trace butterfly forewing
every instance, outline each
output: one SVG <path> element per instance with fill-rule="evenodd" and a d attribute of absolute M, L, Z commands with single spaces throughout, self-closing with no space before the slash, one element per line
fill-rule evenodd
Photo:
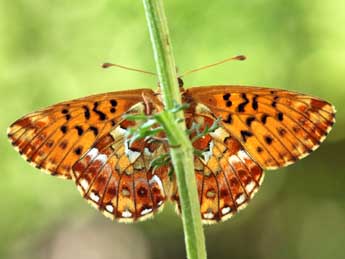
<path fill-rule="evenodd" d="M 14 147 L 30 162 L 35 166 L 44 170 L 51 174 L 67 178 L 71 178 L 70 174 L 71 166 L 79 159 L 81 155 L 87 151 L 97 138 L 109 132 L 119 121 L 124 113 L 134 104 L 142 100 L 143 92 L 152 93 L 149 89 L 138 90 L 118 92 L 96 95 L 58 104 L 28 115 L 18 120 L 11 125 L 8 130 L 8 135 Z"/>
<path fill-rule="evenodd" d="M 288 165 L 304 157 L 317 148 L 331 129 L 335 119 L 335 110 L 333 106 L 327 102 L 317 98 L 289 91 L 275 89 L 252 87 L 228 86 L 221 86 L 219 87 L 212 87 L 192 88 L 187 90 L 186 95 L 196 103 L 200 102 L 209 108 L 216 117 L 221 117 L 223 127 L 240 142 L 253 159 L 259 163 L 265 169 L 272 169 Z"/>

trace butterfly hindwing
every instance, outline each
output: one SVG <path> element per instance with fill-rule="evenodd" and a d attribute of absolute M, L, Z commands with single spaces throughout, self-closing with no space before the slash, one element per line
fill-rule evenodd
<path fill-rule="evenodd" d="M 186 91 L 185 95 L 195 103 L 201 103 L 208 107 L 216 117 L 221 117 L 223 127 L 233 135 L 243 146 L 253 159 L 259 163 L 265 169 L 272 169 L 288 165 L 304 157 L 317 148 L 331 129 L 335 119 L 335 110 L 333 106 L 326 101 L 313 97 L 289 91 L 275 89 L 254 87 L 226 86 L 191 88 Z"/>
<path fill-rule="evenodd" d="M 138 220 L 143 220 L 151 216 L 162 208 L 167 196 L 166 192 L 169 188 L 168 168 L 165 165 L 158 168 L 151 167 L 151 162 L 160 155 L 167 152 L 167 150 L 164 143 L 141 139 L 136 141 L 130 145 L 128 141 L 129 127 L 137 128 L 136 122 L 123 120 L 105 135 L 98 139 L 82 157 L 74 164 L 72 172 L 72 177 L 82 195 L 95 207 L 101 211 L 108 217 L 124 222 L 132 222 Z M 138 103 L 131 110 L 142 111 L 146 108 L 143 103 Z"/>
<path fill-rule="evenodd" d="M 200 211 L 203 223 L 209 224 L 228 219 L 241 209 L 244 208 L 260 186 L 264 176 L 261 168 L 249 155 L 241 144 L 224 128 L 220 126 L 213 131 L 198 139 L 193 142 L 194 148 L 199 151 L 199 155 L 195 155 L 194 160 L 194 165 L 200 205 Z M 186 113 L 188 129 L 195 123 L 201 126 L 200 131 L 203 131 L 207 126 L 209 129 L 216 119 L 206 106 L 197 103 L 196 107 L 192 107 L 192 114 Z M 172 200 L 176 202 L 179 211 L 179 199 L 176 187 L 171 196 Z"/>
<path fill-rule="evenodd" d="M 152 93 L 152 90 L 146 89 L 140 89 L 136 90 L 101 94 L 57 104 L 52 106 L 27 115 L 13 123 L 8 130 L 8 136 L 16 150 L 35 166 L 51 174 L 66 178 L 70 178 L 71 167 L 90 147 L 98 138 L 108 133 L 118 122 L 123 114 L 134 104 L 141 101 L 143 93 Z"/>

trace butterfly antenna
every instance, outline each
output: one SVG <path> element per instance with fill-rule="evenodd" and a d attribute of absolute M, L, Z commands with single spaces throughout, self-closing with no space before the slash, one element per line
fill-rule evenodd
<path fill-rule="evenodd" d="M 102 64 L 102 68 L 117 67 L 127 70 L 139 72 L 147 74 L 154 75 L 156 76 L 158 74 L 151 72 L 139 69 L 133 68 L 128 67 L 116 64 L 106 62 Z"/>
<path fill-rule="evenodd" d="M 236 60 L 241 61 L 245 60 L 247 58 L 243 55 L 238 55 L 240 56 L 237 56 L 225 59 L 221 61 L 211 64 L 201 67 L 184 72 L 183 74 L 179 76 L 180 78 L 187 75 L 201 70 L 208 69 L 208 68 L 222 64 L 232 60 Z"/>

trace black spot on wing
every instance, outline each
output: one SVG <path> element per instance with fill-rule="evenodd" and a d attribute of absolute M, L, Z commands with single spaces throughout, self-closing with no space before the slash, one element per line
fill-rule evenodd
<path fill-rule="evenodd" d="M 273 103 L 272 101 L 271 106 L 275 108 L 277 104 L 277 100 L 280 98 L 277 96 L 276 95 L 273 99 Z"/>
<path fill-rule="evenodd" d="M 94 112 L 99 116 L 99 120 L 106 120 L 107 117 L 106 114 L 99 110 L 98 111 L 98 107 L 99 103 L 98 102 L 94 102 L 94 106 L 92 110 Z"/>
<path fill-rule="evenodd" d="M 76 155 L 81 155 L 82 151 L 82 147 L 78 146 L 80 147 L 77 147 L 74 151 Z"/>
<path fill-rule="evenodd" d="M 48 141 L 44 144 L 49 148 L 51 148 L 53 146 L 54 142 L 54 140 L 51 139 L 47 140 Z"/>
<path fill-rule="evenodd" d="M 60 127 L 61 132 L 64 134 L 67 132 L 67 126 L 63 125 Z"/>
<path fill-rule="evenodd" d="M 279 135 L 282 136 L 283 136 L 288 132 L 283 128 L 278 128 L 277 130 Z"/>
<path fill-rule="evenodd" d="M 253 116 L 249 116 L 251 117 L 247 117 L 246 122 L 246 124 L 249 128 L 254 120 L 255 122 L 255 117 Z"/>
<path fill-rule="evenodd" d="M 89 130 L 93 131 L 94 135 L 97 136 L 98 134 L 98 128 L 94 127 L 95 126 L 91 126 L 90 125 Z"/>
<path fill-rule="evenodd" d="M 116 105 L 117 107 L 117 101 L 115 99 L 111 99 L 110 102 L 111 106 L 115 107 Z"/>
<path fill-rule="evenodd" d="M 232 122 L 232 114 L 229 113 L 226 120 L 224 120 L 222 121 L 228 124 L 231 124 Z"/>
<path fill-rule="evenodd" d="M 65 149 L 67 147 L 68 143 L 68 141 L 67 140 L 63 140 L 59 145 L 59 146 L 61 149 Z"/>
<path fill-rule="evenodd" d="M 75 130 L 76 129 L 79 136 L 81 136 L 83 133 L 84 132 L 82 127 L 80 126 L 75 126 Z"/>
<path fill-rule="evenodd" d="M 245 107 L 249 102 L 249 101 L 245 93 L 242 93 L 241 96 L 244 100 L 244 102 L 242 102 L 242 103 L 238 105 L 237 110 L 239 112 L 244 112 Z"/>
<path fill-rule="evenodd" d="M 241 136 L 244 142 L 246 142 L 248 137 L 254 136 L 253 135 L 253 133 L 249 131 L 245 130 L 241 130 Z"/>
<path fill-rule="evenodd" d="M 268 116 L 267 114 L 263 114 L 261 117 L 261 122 L 264 124 L 266 124 Z"/>
<path fill-rule="evenodd" d="M 281 121 L 283 120 L 283 113 L 281 112 L 280 111 L 277 115 L 278 120 Z"/>
<path fill-rule="evenodd" d="M 263 152 L 263 149 L 262 148 L 258 146 L 256 149 L 257 152 L 259 153 Z"/>
<path fill-rule="evenodd" d="M 223 95 L 223 100 L 227 101 L 228 99 L 229 101 L 230 95 L 231 97 L 230 93 L 227 93 Z"/>
<path fill-rule="evenodd" d="M 273 141 L 272 137 L 268 136 L 265 136 L 264 139 L 267 144 L 270 145 Z"/>
<path fill-rule="evenodd" d="M 83 107 L 84 111 L 84 115 L 85 119 L 88 119 L 86 120 L 90 119 L 90 111 L 88 107 L 89 106 L 84 105 Z"/>
<path fill-rule="evenodd" d="M 256 94 L 253 98 L 252 103 L 252 108 L 255 110 L 259 109 L 258 108 L 258 104 L 257 100 L 258 96 Z"/>

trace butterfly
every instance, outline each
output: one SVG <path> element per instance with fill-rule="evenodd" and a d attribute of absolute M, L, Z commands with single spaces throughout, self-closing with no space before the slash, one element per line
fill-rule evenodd
<path fill-rule="evenodd" d="M 147 219 L 161 210 L 168 199 L 174 202 L 179 211 L 179 196 L 175 176 L 168 175 L 172 164 L 167 164 L 153 168 L 152 161 L 169 152 L 169 144 L 157 138 L 141 139 L 129 143 L 127 137 L 131 129 L 139 127 L 141 122 L 128 119 L 123 115 L 154 114 L 163 109 L 161 93 L 148 89 L 138 89 L 100 94 L 57 104 L 26 115 L 13 123 L 8 130 L 8 136 L 15 149 L 32 165 L 52 175 L 73 180 L 83 197 L 106 216 L 121 222 L 130 222 Z M 335 109 L 330 103 L 318 98 L 290 91 L 269 88 L 227 85 L 185 88 L 181 85 L 182 101 L 189 106 L 184 111 L 188 129 L 198 124 L 201 130 L 210 127 L 218 120 L 220 125 L 192 143 L 195 149 L 199 150 L 200 154 L 194 156 L 195 174 L 199 198 L 202 223 L 213 223 L 226 220 L 244 208 L 260 187 L 264 177 L 264 170 L 272 170 L 289 165 L 303 158 L 319 147 L 331 129 L 335 121 Z"/>

